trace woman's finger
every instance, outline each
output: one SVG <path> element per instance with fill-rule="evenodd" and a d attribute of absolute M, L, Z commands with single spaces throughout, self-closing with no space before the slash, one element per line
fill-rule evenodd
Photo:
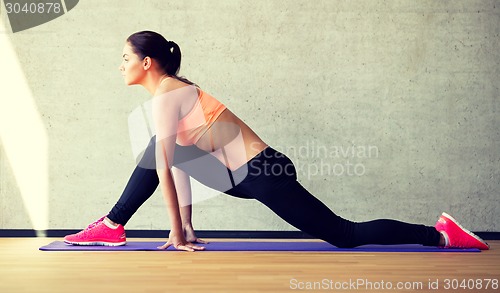
<path fill-rule="evenodd" d="M 210 242 L 200 239 L 201 238 L 196 238 L 195 241 L 192 242 L 195 243 L 207 244 Z"/>
<path fill-rule="evenodd" d="M 190 245 L 186 245 L 188 246 L 195 250 L 205 250 L 205 247 L 192 244 L 188 244 Z"/>
<path fill-rule="evenodd" d="M 163 245 L 156 248 L 158 249 L 166 249 L 172 245 L 172 243 L 168 242 Z"/>
<path fill-rule="evenodd" d="M 191 247 L 186 245 L 179 245 L 175 248 L 178 250 L 182 250 L 192 252 L 196 251 Z"/>

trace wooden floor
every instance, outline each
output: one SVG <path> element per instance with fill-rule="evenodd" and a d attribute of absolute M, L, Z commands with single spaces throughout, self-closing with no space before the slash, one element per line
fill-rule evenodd
<path fill-rule="evenodd" d="M 500 277 L 500 241 L 488 241 L 493 249 L 479 253 L 341 253 L 237 252 L 41 252 L 38 248 L 60 238 L 0 238 L 0 292 L 10 293 L 25 292 L 194 292 L 287 292 L 311 288 L 307 291 L 353 292 L 500 292 L 498 281 Z M 398 290 L 397 286 L 405 286 L 409 289 Z M 464 284 L 469 289 L 464 289 L 459 286 Z M 450 288 L 446 291 L 447 281 Z M 215 242 L 222 239 L 210 239 Z M 127 239 L 131 241 L 143 239 Z M 438 290 L 432 290 L 436 285 Z"/>

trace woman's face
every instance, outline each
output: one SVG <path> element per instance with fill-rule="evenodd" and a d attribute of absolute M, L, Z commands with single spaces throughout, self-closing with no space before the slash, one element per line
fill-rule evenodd
<path fill-rule="evenodd" d="M 138 55 L 133 52 L 131 45 L 127 42 L 123 49 L 123 56 L 122 54 L 123 59 L 121 64 L 119 68 L 124 78 L 125 84 L 128 85 L 140 84 L 145 75 L 146 71 L 143 66 L 143 62 Z"/>

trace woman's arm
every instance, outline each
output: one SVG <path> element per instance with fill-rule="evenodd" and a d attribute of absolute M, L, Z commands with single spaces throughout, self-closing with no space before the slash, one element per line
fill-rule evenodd
<path fill-rule="evenodd" d="M 203 240 L 198 238 L 195 234 L 194 229 L 192 223 L 192 192 L 190 182 L 190 177 L 183 171 L 176 167 L 171 168 L 179 202 L 181 219 L 182 223 L 182 227 L 185 238 L 188 242 L 202 243 L 206 244 L 207 242 Z"/>
<path fill-rule="evenodd" d="M 190 179 L 188 175 L 183 171 L 176 167 L 172 167 L 171 169 L 175 186 L 176 187 L 177 195 L 179 200 L 181 220 L 182 220 L 182 226 L 185 226 L 187 224 L 191 224 L 191 214 L 192 196 L 192 192 L 190 184 Z"/>
<path fill-rule="evenodd" d="M 157 171 L 159 179 L 159 183 L 166 206 L 170 221 L 171 227 L 168 244 L 165 248 L 171 245 L 178 249 L 183 249 L 182 246 L 186 245 L 186 241 L 183 235 L 182 225 L 177 194 L 175 185 L 170 168 L 169 160 L 168 149 L 169 149 L 168 142 L 158 141 L 156 149 L 159 150 L 156 155 L 157 161 L 157 166 L 160 165 L 161 167 L 157 167 Z"/>
<path fill-rule="evenodd" d="M 168 242 L 160 248 L 167 248 L 172 245 L 177 249 L 192 251 L 200 248 L 187 242 L 184 236 L 176 187 L 173 178 L 171 170 L 173 165 L 173 161 L 179 114 L 182 101 L 182 96 L 175 90 L 169 92 L 167 91 L 161 94 L 157 95 L 153 98 L 153 116 L 156 132 L 156 166 L 159 179 L 159 183 L 169 216 L 171 224 L 171 229 Z"/>

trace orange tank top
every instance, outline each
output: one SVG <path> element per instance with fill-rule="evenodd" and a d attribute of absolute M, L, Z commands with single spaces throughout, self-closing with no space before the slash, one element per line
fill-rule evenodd
<path fill-rule="evenodd" d="M 226 108 L 226 106 L 212 96 L 198 88 L 199 93 L 198 98 L 195 104 L 188 114 L 178 121 L 177 136 L 177 144 L 185 146 L 195 144 L 210 128 L 217 119 Z"/>

